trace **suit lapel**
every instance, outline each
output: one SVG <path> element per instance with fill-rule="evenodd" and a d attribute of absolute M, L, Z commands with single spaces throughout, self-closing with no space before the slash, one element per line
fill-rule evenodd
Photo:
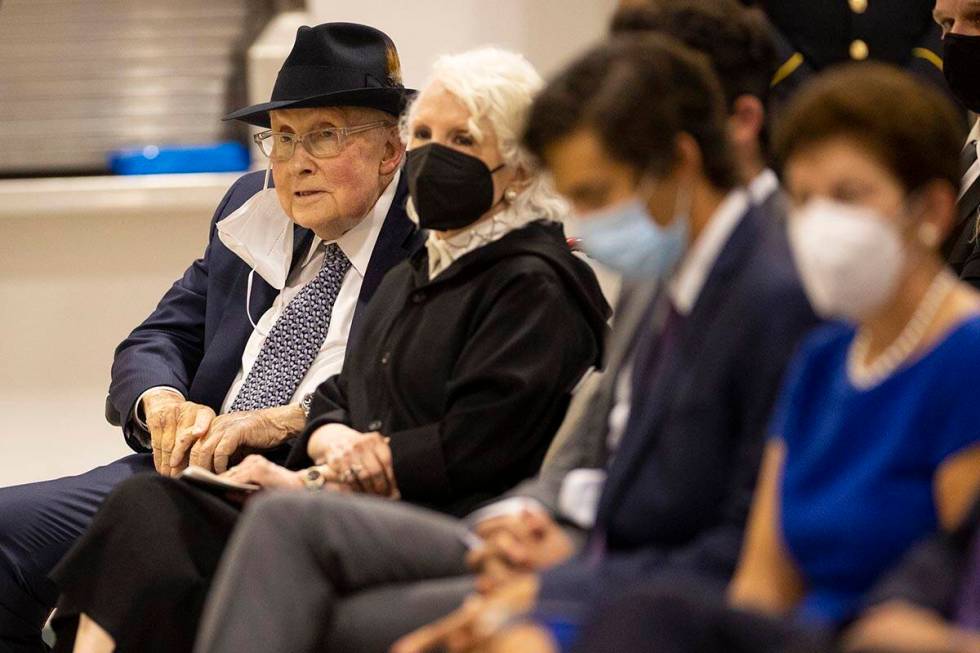
<path fill-rule="evenodd" d="M 720 253 L 700 292 L 691 312 L 680 327 L 676 346 L 660 353 L 662 359 L 656 381 L 646 397 L 639 397 L 633 392 L 631 411 L 639 411 L 635 418 L 630 418 L 630 431 L 623 436 L 620 450 L 615 457 L 600 504 L 600 519 L 605 523 L 626 490 L 637 469 L 646 461 L 647 453 L 657 441 L 663 421 L 678 398 L 677 390 L 684 386 L 680 381 L 682 375 L 690 372 L 697 352 L 703 350 L 702 343 L 719 314 L 719 306 L 724 303 L 733 279 L 743 267 L 743 262 L 751 253 L 755 244 L 761 237 L 761 221 L 756 208 L 750 208 L 744 215 Z M 659 301 L 652 324 L 661 329 L 669 308 L 667 301 Z"/>
<path fill-rule="evenodd" d="M 718 306 L 722 304 L 729 293 L 732 281 L 743 267 L 743 263 L 753 250 L 756 243 L 765 235 L 762 233 L 763 219 L 754 206 L 745 213 L 718 257 L 686 321 L 687 326 L 696 328 L 686 328 L 683 333 L 681 346 L 684 351 L 697 351 L 709 330 L 708 326 L 718 318 Z"/>
<path fill-rule="evenodd" d="M 208 350 L 207 365 L 203 361 L 194 380 L 194 386 L 200 389 L 199 401 L 212 407 L 215 411 L 219 411 L 229 388 L 241 367 L 241 356 L 253 331 L 249 316 L 257 322 L 272 305 L 279 292 L 257 274 L 253 275 L 251 295 L 246 315 L 246 304 L 248 280 L 251 269 L 234 255 L 239 266 L 232 286 L 233 290 L 228 296 L 215 332 L 220 341 L 212 341 L 212 347 Z M 308 250 L 313 238 L 312 232 L 297 225 L 294 229 L 294 240 L 291 270 Z"/>
<path fill-rule="evenodd" d="M 208 405 L 219 412 L 228 390 L 241 367 L 241 357 L 253 329 L 246 311 L 246 290 L 250 268 L 235 257 L 240 264 L 224 307 L 221 313 L 221 318 L 215 329 L 211 345 L 195 376 L 193 385 L 197 393 L 192 392 L 195 401 Z M 253 319 L 257 321 L 271 305 L 277 293 L 260 275 L 254 274 L 250 310 Z"/>
<path fill-rule="evenodd" d="M 973 183 L 959 199 L 957 203 L 957 222 L 952 231 L 952 236 L 948 243 L 945 253 L 947 260 L 955 266 L 961 266 L 967 260 L 974 250 L 974 237 L 978 212 L 980 208 L 980 178 L 973 181 Z"/>
<path fill-rule="evenodd" d="M 958 216 L 958 223 L 962 223 L 976 216 L 978 206 L 980 206 L 980 177 L 978 177 L 965 192 L 957 202 Z"/>
<path fill-rule="evenodd" d="M 227 254 L 235 258 L 237 271 L 215 332 L 221 340 L 213 342 L 194 379 L 192 395 L 198 401 L 219 410 L 234 379 L 241 367 L 241 355 L 253 331 L 245 306 L 250 268 L 232 253 Z M 403 174 L 371 257 L 360 292 L 352 323 L 351 338 L 357 328 L 358 318 L 386 272 L 416 249 L 422 240 L 404 210 L 407 188 Z M 279 292 L 256 273 L 253 279 L 249 310 L 252 319 L 257 322 L 272 305 Z M 313 239 L 313 232 L 297 225 L 294 229 L 294 240 L 291 269 L 307 254 Z"/>
<path fill-rule="evenodd" d="M 406 259 L 421 246 L 424 239 L 405 211 L 405 204 L 408 194 L 406 176 L 402 173 L 392 202 L 377 240 L 365 273 L 352 322 L 350 339 L 352 339 L 359 328 L 360 320 L 366 306 L 387 272 L 401 261 Z"/>
<path fill-rule="evenodd" d="M 642 282 L 623 286 L 616 309 L 612 333 L 607 346 L 607 354 L 602 378 L 592 397 L 588 423 L 589 447 L 592 451 L 592 461 L 608 461 L 609 453 L 607 441 L 609 426 L 608 416 L 614 405 L 620 375 L 624 373 L 639 335 L 647 328 L 655 328 L 651 319 L 653 311 L 652 306 L 661 284 L 654 282 Z"/>
<path fill-rule="evenodd" d="M 621 495 L 627 480 L 633 473 L 649 440 L 653 421 L 647 416 L 657 408 L 663 408 L 664 394 L 662 380 L 668 377 L 673 370 L 674 364 L 669 358 L 675 355 L 676 351 L 665 351 L 658 354 L 663 357 L 663 373 L 658 377 L 658 381 L 648 394 L 641 397 L 635 387 L 631 389 L 630 416 L 609 470 L 606 485 L 600 499 L 598 522 L 604 523 Z M 656 333 L 662 332 L 670 307 L 662 294 L 658 294 L 649 321 L 638 325 L 638 331 L 649 329 Z M 639 333 L 635 339 L 639 339 Z"/>
<path fill-rule="evenodd" d="M 623 296 L 614 319 L 615 323 L 613 330 L 614 337 L 610 338 L 607 352 L 606 369 L 608 374 L 612 376 L 618 375 L 634 346 L 642 327 L 642 322 L 650 316 L 651 305 L 661 284 L 650 281 L 631 285 L 622 291 Z"/>

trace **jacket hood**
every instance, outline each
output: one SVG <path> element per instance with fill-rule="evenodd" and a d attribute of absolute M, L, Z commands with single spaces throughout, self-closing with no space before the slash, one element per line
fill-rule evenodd
<path fill-rule="evenodd" d="M 448 268 L 431 281 L 426 278 L 427 265 L 418 265 L 427 259 L 427 253 L 424 248 L 413 256 L 413 272 L 419 287 L 444 283 L 469 270 L 485 267 L 500 259 L 523 255 L 536 256 L 549 264 L 562 281 L 571 298 L 577 301 L 582 312 L 595 335 L 599 353 L 595 366 L 601 369 L 611 309 L 603 294 L 593 270 L 570 250 L 561 223 L 539 220 L 512 231 L 495 241 L 480 247 L 462 256 Z"/>

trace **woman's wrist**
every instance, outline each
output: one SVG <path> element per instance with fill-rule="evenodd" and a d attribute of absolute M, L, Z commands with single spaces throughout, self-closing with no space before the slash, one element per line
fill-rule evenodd
<path fill-rule="evenodd" d="M 334 422 L 328 422 L 317 427 L 311 434 L 308 440 L 306 448 L 307 454 L 310 459 L 316 463 L 322 456 L 325 452 L 325 448 L 322 442 L 323 437 L 338 436 L 345 434 L 345 432 L 358 433 L 346 425 Z"/>

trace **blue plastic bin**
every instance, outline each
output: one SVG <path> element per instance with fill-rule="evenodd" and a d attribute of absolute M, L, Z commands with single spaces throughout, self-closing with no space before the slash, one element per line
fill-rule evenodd
<path fill-rule="evenodd" d="M 159 174 L 244 171 L 248 169 L 250 161 L 248 148 L 239 142 L 229 141 L 220 143 L 205 145 L 175 145 L 159 146 L 151 145 L 118 150 L 109 153 L 108 161 L 111 173 L 123 175 Z"/>

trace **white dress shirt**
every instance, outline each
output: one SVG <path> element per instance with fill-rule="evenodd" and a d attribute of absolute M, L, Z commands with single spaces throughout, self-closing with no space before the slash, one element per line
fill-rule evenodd
<path fill-rule="evenodd" d="M 668 286 L 668 293 L 676 310 L 683 316 L 689 315 L 700 294 L 704 284 L 720 253 L 749 207 L 749 194 L 743 187 L 730 192 L 722 201 L 703 229 L 701 234 L 686 254 Z"/>
<path fill-rule="evenodd" d="M 298 384 L 290 403 L 297 403 L 321 383 L 341 370 L 344 359 L 354 313 L 364 277 L 382 227 L 393 200 L 400 172 L 391 181 L 367 216 L 356 226 L 334 241 L 352 263 L 344 278 L 333 307 L 327 334 L 317 355 L 306 374 Z M 241 366 L 223 401 L 220 413 L 228 412 L 256 360 L 268 334 L 290 301 L 300 290 L 321 271 L 327 242 L 315 235 L 308 252 L 289 273 L 285 286 L 279 293 L 268 310 L 260 317 L 247 342 L 241 358 Z M 165 389 L 180 393 L 174 388 L 155 387 L 144 392 L 135 404 L 140 407 L 143 396 L 154 390 Z M 243 303 L 241 311 L 247 310 Z"/>
<path fill-rule="evenodd" d="M 327 334 L 317 355 L 306 374 L 297 386 L 290 403 L 297 403 L 321 383 L 341 370 L 344 359 L 354 313 L 366 270 L 385 219 L 392 202 L 397 184 L 397 176 L 389 184 L 366 218 L 339 238 L 335 242 L 351 262 L 333 306 Z M 228 412 L 256 360 L 269 332 L 293 297 L 320 272 L 328 243 L 315 235 L 309 252 L 299 264 L 291 271 L 284 288 L 277 296 L 272 305 L 257 322 L 243 352 L 240 369 L 229 389 L 221 408 L 222 413 Z"/>
<path fill-rule="evenodd" d="M 670 299 L 679 313 L 685 316 L 690 314 L 719 255 L 750 206 L 750 190 L 743 188 L 730 191 L 709 219 L 698 239 L 689 249 L 669 283 L 667 290 Z M 558 515 L 584 529 L 591 528 L 595 522 L 599 501 L 606 478 L 606 469 L 573 469 L 564 477 L 558 498 Z M 632 363 L 627 363 L 621 370 L 615 381 L 613 406 L 608 417 L 607 447 L 611 453 L 610 460 L 617 450 L 629 419 L 632 390 Z M 523 509 L 544 509 L 536 500 L 524 497 L 513 497 L 486 507 L 469 518 L 473 524 L 493 516 Z M 771 181 L 777 181 L 773 173 Z M 775 188 L 770 188 L 769 193 L 774 192 Z"/>
<path fill-rule="evenodd" d="M 978 152 L 978 158 L 964 174 L 960 191 L 960 197 L 980 178 L 980 118 L 974 124 L 967 138 L 966 143 L 973 142 Z"/>
<path fill-rule="evenodd" d="M 780 184 L 778 177 L 774 171 L 769 168 L 765 168 L 748 183 L 747 188 L 751 200 L 757 205 L 765 203 L 771 196 L 779 190 Z"/>

